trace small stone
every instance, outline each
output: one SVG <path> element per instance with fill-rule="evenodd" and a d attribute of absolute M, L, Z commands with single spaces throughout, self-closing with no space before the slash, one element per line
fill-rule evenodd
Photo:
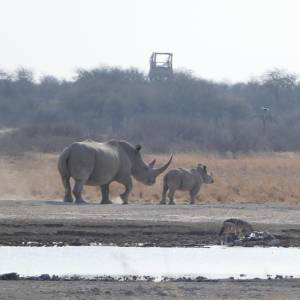
<path fill-rule="evenodd" d="M 159 291 L 156 293 L 160 296 L 169 296 L 168 292 L 164 291 Z"/>
<path fill-rule="evenodd" d="M 134 292 L 130 290 L 128 292 L 127 290 L 124 294 L 127 296 L 133 296 L 134 294 Z"/>
<path fill-rule="evenodd" d="M 201 282 L 207 280 L 207 278 L 202 276 L 199 276 L 194 279 L 198 282 Z"/>
<path fill-rule="evenodd" d="M 275 238 L 276 239 L 271 240 L 269 243 L 270 246 L 274 246 L 275 247 L 280 246 L 280 244 L 279 240 Z"/>

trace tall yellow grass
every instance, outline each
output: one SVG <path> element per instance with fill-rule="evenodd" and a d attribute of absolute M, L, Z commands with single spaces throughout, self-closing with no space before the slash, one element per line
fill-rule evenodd
<path fill-rule="evenodd" d="M 265 153 L 252 155 L 226 156 L 193 153 L 175 154 L 171 168 L 178 167 L 190 167 L 200 163 L 207 164 L 209 171 L 213 172 L 215 183 L 210 185 L 203 185 L 198 198 L 199 202 L 263 202 L 267 201 L 300 202 L 300 153 Z M 0 157 L 0 199 L 61 199 L 63 195 L 63 187 L 56 167 L 57 161 L 57 155 L 31 153 L 27 153 L 22 158 Z M 158 203 L 161 197 L 162 179 L 160 175 L 155 186 L 148 187 L 136 181 L 134 183 L 134 188 L 130 196 L 130 202 L 153 203 Z M 85 198 L 92 202 L 100 202 L 99 188 L 85 186 L 84 193 Z M 112 198 L 116 198 L 122 191 L 124 187 L 114 182 L 111 187 Z M 189 198 L 188 192 L 176 192 L 176 202 L 187 202 Z M 168 159 L 168 155 L 154 155 L 158 162 L 162 164 Z M 149 154 L 145 160 L 150 161 L 154 156 Z"/>

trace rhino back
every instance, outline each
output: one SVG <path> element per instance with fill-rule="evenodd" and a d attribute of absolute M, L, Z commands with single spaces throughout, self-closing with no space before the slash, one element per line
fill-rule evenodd
<path fill-rule="evenodd" d="M 119 160 L 117 147 L 113 147 L 105 143 L 101 143 L 90 141 L 86 141 L 84 142 L 74 143 L 70 152 L 69 165 L 70 172 L 71 176 L 77 179 L 87 179 L 86 185 L 101 185 L 110 182 L 113 178 L 118 172 L 119 166 Z"/>
<path fill-rule="evenodd" d="M 186 169 L 178 168 L 180 169 L 173 169 L 168 172 L 166 176 L 167 178 L 167 182 L 169 187 L 180 190 L 190 190 L 194 187 L 195 183 L 195 179 L 193 175 Z"/>

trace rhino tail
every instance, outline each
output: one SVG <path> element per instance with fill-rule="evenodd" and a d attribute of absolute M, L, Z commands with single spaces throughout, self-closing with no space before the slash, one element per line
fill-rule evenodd
<path fill-rule="evenodd" d="M 59 158 L 58 163 L 58 169 L 62 178 L 69 178 L 70 176 L 68 168 L 68 162 L 70 151 L 70 147 L 68 147 L 64 149 Z"/>

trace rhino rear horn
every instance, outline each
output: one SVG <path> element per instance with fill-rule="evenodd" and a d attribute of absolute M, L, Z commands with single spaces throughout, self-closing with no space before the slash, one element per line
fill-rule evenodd
<path fill-rule="evenodd" d="M 156 162 L 156 159 L 153 160 L 153 161 L 149 163 L 149 165 L 152 169 L 153 168 Z"/>
<path fill-rule="evenodd" d="M 173 154 L 172 154 L 168 162 L 163 166 L 154 170 L 155 174 L 155 176 L 157 176 L 164 172 L 169 166 L 171 163 L 173 158 Z"/>

